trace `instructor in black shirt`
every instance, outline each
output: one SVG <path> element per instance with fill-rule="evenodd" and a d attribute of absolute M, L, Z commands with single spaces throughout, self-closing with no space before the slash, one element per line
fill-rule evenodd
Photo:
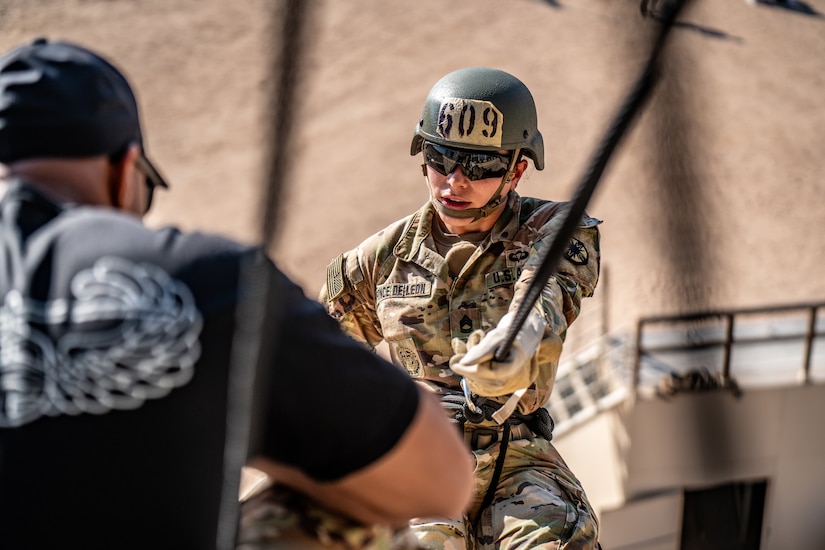
<path fill-rule="evenodd" d="M 40 39 L 0 58 L 0 275 L 0 548 L 208 549 L 234 546 L 240 471 L 251 445 L 255 467 L 360 522 L 402 525 L 413 516 L 459 514 L 467 502 L 471 481 L 471 458 L 437 403 L 401 372 L 344 336 L 322 307 L 304 296 L 259 249 L 216 236 L 145 227 L 141 222 L 155 191 L 169 186 L 146 156 L 135 98 L 123 74 L 100 56 L 77 45 Z M 257 380 L 249 361 L 232 360 L 249 354 L 236 326 L 262 305 L 278 332 L 263 335 Z M 252 407 L 252 393 L 263 394 L 263 405 Z M 247 273 L 265 287 L 245 284 Z"/>

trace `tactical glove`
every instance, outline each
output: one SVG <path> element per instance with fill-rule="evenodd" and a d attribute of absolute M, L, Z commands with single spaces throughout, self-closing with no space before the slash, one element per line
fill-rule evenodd
<path fill-rule="evenodd" d="M 538 371 L 536 352 L 544 334 L 546 323 L 538 313 L 530 312 L 512 344 L 505 360 L 500 362 L 494 359 L 495 352 L 505 339 L 515 316 L 512 312 L 505 315 L 496 327 L 486 334 L 481 330 L 474 331 L 470 336 L 466 345 L 458 339 L 453 339 L 452 343 L 455 354 L 450 361 L 450 368 L 456 374 L 465 378 L 472 392 L 478 395 L 491 397 L 511 394 L 517 390 L 527 388 L 536 378 Z"/>

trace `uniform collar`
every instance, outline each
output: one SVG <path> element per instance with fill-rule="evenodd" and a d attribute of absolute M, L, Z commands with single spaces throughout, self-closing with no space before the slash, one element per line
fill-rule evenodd
<path fill-rule="evenodd" d="M 435 251 L 431 231 L 436 213 L 434 208 L 429 201 L 410 217 L 402 233 L 393 250 L 393 255 L 402 260 L 415 263 L 440 276 L 446 274 L 446 263 Z M 421 246 L 429 240 L 429 246 Z"/>
<path fill-rule="evenodd" d="M 499 219 L 491 230 L 490 239 L 491 243 L 502 241 L 505 242 L 512 241 L 519 227 L 519 216 L 521 208 L 521 197 L 514 191 L 510 191 L 507 204 Z"/>
<path fill-rule="evenodd" d="M 393 253 L 396 257 L 404 261 L 413 262 L 435 273 L 439 274 L 447 268 L 442 257 L 435 252 L 435 244 L 432 238 L 432 225 L 435 221 L 436 211 L 429 201 L 409 218 L 402 234 L 394 248 Z M 488 243 L 493 243 L 501 241 L 507 242 L 512 240 L 518 229 L 519 214 L 521 207 L 520 196 L 514 191 L 510 191 L 507 204 L 499 219 L 491 230 Z"/>

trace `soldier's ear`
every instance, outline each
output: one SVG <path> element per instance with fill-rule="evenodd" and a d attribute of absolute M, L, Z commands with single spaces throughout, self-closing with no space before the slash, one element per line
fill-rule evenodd
<path fill-rule="evenodd" d="M 514 175 L 510 183 L 510 190 L 515 190 L 521 178 L 524 174 L 528 167 L 528 163 L 526 159 L 520 159 L 517 163 L 515 168 Z"/>

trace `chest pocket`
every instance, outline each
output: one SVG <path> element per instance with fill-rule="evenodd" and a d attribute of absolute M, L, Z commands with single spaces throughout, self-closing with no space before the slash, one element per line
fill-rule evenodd
<path fill-rule="evenodd" d="M 438 310 L 434 302 L 433 283 L 423 278 L 416 278 L 403 282 L 387 282 L 376 287 L 376 311 L 381 323 L 384 337 L 388 341 L 392 341 L 419 335 L 424 335 L 433 330 L 432 326 L 437 318 Z"/>
<path fill-rule="evenodd" d="M 508 310 L 515 294 L 515 285 L 522 273 L 523 267 L 529 256 L 529 251 L 525 247 L 501 251 L 495 262 L 484 275 L 484 290 L 486 297 L 487 316 L 494 320 L 500 319 Z"/>

